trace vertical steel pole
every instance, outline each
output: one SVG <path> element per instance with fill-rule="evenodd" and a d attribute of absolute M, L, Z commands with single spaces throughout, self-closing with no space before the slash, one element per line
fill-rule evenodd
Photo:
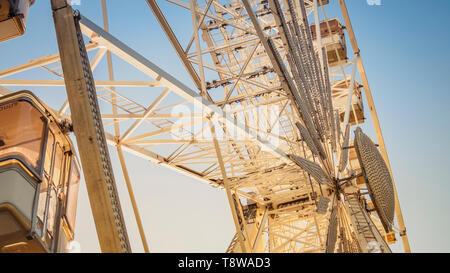
<path fill-rule="evenodd" d="M 65 0 L 51 0 L 54 22 L 68 99 L 70 107 L 72 120 L 82 166 L 98 237 L 102 252 L 131 252 L 130 246 L 117 191 L 105 136 L 93 78 L 78 20 L 74 15 L 72 8 Z"/>
<path fill-rule="evenodd" d="M 137 223 L 140 235 L 144 250 L 146 253 L 150 253 L 149 248 L 145 234 L 143 226 L 135 198 L 132 187 L 131 182 L 123 154 L 122 149 L 120 144 L 117 144 L 117 149 L 123 173 L 126 183 L 133 209 L 133 211 L 135 215 L 136 223 Z"/>
<path fill-rule="evenodd" d="M 393 177 L 389 160 L 382 133 L 380 124 L 375 107 L 374 102 L 370 88 L 360 54 L 360 52 L 353 29 L 351 23 L 346 5 L 344 0 L 339 0 L 339 3 L 349 37 L 354 53 L 359 56 L 357 59 L 357 63 L 360 76 L 363 84 L 366 97 L 377 137 L 377 140 L 383 157 L 388 167 L 393 182 L 395 197 L 395 209 L 398 223 L 401 230 L 400 235 L 402 239 L 405 252 L 410 253 L 411 252 L 403 217 L 394 180 Z"/>
<path fill-rule="evenodd" d="M 230 189 L 225 167 L 224 163 L 220 149 L 219 143 L 218 143 L 215 131 L 215 124 L 210 120 L 210 127 L 213 140 L 219 165 L 222 173 L 224 187 L 226 191 L 233 218 L 235 225 L 236 230 L 240 244 L 242 252 L 247 253 L 246 241 L 239 222 L 238 216 L 238 212 Z M 241 220 L 244 221 L 244 219 Z"/>
<path fill-rule="evenodd" d="M 147 253 L 149 253 L 149 249 L 143 226 L 135 198 L 133 190 L 125 161 L 120 143 L 116 147 L 121 165 L 123 174 L 126 184 L 136 221 L 139 231 L 144 250 Z M 102 11 L 104 27 L 105 31 L 109 32 L 109 24 L 107 10 L 106 0 L 102 0 Z M 112 59 L 112 55 L 110 51 L 107 51 L 107 60 L 109 76 L 109 80 L 114 82 L 114 75 Z M 114 121 L 115 135 L 116 139 L 120 139 L 120 134 L 119 125 L 116 118 Z M 117 114 L 116 98 L 114 94 L 113 101 L 113 115 L 116 116 Z M 115 87 L 111 87 L 111 90 L 115 91 Z"/>

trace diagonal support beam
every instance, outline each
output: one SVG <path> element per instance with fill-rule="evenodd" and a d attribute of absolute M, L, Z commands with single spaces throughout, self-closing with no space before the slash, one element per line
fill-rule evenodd
<path fill-rule="evenodd" d="M 191 62 L 188 60 L 186 55 L 182 47 L 177 38 L 166 19 L 155 0 L 146 0 L 147 4 L 148 4 L 159 23 L 176 52 L 189 74 L 197 88 L 201 90 L 202 86 L 201 81 Z"/>
<path fill-rule="evenodd" d="M 82 15 L 80 24 L 84 34 L 100 45 L 105 47 L 113 53 L 154 79 L 159 80 L 160 86 L 166 87 L 187 101 L 193 104 L 196 108 L 202 112 L 205 117 L 214 117 L 229 128 L 241 138 L 249 140 L 252 140 L 265 150 L 278 158 L 283 162 L 292 164 L 292 160 L 281 150 L 265 139 L 261 137 L 252 129 L 242 124 L 235 119 L 233 115 L 228 115 L 222 110 L 208 100 L 205 99 L 174 77 L 129 47 Z"/>
<path fill-rule="evenodd" d="M 8 69 L 4 70 L 0 72 L 0 78 L 6 77 L 35 68 L 44 66 L 52 64 L 60 61 L 60 55 L 58 54 L 54 54 L 56 55 L 46 56 L 35 60 L 31 60 L 30 62 Z M 86 51 L 90 51 L 98 48 L 98 44 L 93 43 L 95 44 L 90 44 L 86 45 Z"/>
<path fill-rule="evenodd" d="M 160 104 L 162 100 L 168 96 L 170 92 L 170 90 L 166 88 L 156 99 L 150 106 L 144 114 L 143 118 L 138 120 L 124 133 L 120 139 L 120 142 L 124 141 L 127 137 L 131 135 L 139 125 L 141 125 L 143 121 L 155 111 L 156 107 Z"/>

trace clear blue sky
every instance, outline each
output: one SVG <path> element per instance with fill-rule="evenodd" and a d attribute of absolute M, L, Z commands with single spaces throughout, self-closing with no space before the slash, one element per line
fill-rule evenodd
<path fill-rule="evenodd" d="M 416 252 L 450 252 L 449 192 L 450 158 L 450 109 L 447 105 L 450 100 L 450 78 L 449 23 L 450 0 L 421 1 L 417 0 L 381 0 L 381 6 L 369 6 L 365 0 L 347 0 L 347 4 L 368 76 L 384 135 L 410 240 L 412 250 Z M 151 250 L 155 252 L 224 252 L 234 233 L 234 228 L 224 192 L 126 154 L 129 168 Z M 191 82 L 144 0 L 123 1 L 108 0 L 111 33 L 149 59 L 187 84 L 193 86 Z M 27 32 L 24 37 L 0 44 L 0 70 L 49 54 L 58 53 L 50 10 L 50 0 L 40 0 L 31 8 Z M 77 219 L 76 240 L 81 243 L 83 252 L 99 252 L 98 243 L 84 183 L 80 195 Z M 134 252 L 142 251 L 136 227 L 115 151 L 111 150 L 113 163 L 116 168 L 116 178 Z M 181 8 L 168 9 L 168 5 L 162 1 L 158 1 L 184 46 L 191 30 L 191 15 Z M 50 107 L 58 108 L 65 99 L 64 88 L 33 88 L 33 92 L 40 96 Z M 101 0 L 81 0 L 81 6 L 76 7 L 86 16 L 101 26 Z M 143 79 L 141 75 L 114 58 L 117 79 Z M 48 73 L 37 70 L 21 74 L 21 78 L 31 79 L 48 78 Z M 97 79 L 106 79 L 106 62 L 101 63 L 94 75 Z M 327 10 L 329 17 L 341 16 L 334 0 L 330 0 L 331 4 Z M 135 96 L 145 101 L 145 90 L 137 90 Z M 10 87 L 11 91 L 24 89 L 19 87 Z M 392 248 L 398 252 L 402 248 L 397 245 Z"/>

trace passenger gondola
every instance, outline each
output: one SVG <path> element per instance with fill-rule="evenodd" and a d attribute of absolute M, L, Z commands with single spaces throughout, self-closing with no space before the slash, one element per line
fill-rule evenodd
<path fill-rule="evenodd" d="M 71 142 L 65 130 L 51 110 L 29 91 L 21 91 L 0 98 L 0 253 L 31 252 L 68 252 L 70 242 L 74 239 L 75 218 L 80 174 L 79 164 Z"/>

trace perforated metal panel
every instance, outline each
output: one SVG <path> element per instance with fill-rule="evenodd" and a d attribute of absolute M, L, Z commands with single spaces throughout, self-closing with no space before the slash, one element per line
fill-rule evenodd
<path fill-rule="evenodd" d="M 350 124 L 347 124 L 345 131 L 342 149 L 340 156 L 339 167 L 339 171 L 343 171 L 346 167 L 348 162 L 348 156 L 349 150 L 346 148 L 349 144 L 350 128 Z"/>
<path fill-rule="evenodd" d="M 329 253 L 333 253 L 334 251 L 337 239 L 337 234 L 338 228 L 337 230 L 338 224 L 337 219 L 337 208 L 338 207 L 334 206 L 331 212 L 330 217 L 327 235 L 326 248 L 326 252 Z"/>
<path fill-rule="evenodd" d="M 290 158 L 300 167 L 307 172 L 318 182 L 322 184 L 330 184 L 331 182 L 330 178 L 329 178 L 319 165 L 315 163 L 295 155 L 289 155 Z"/>
<path fill-rule="evenodd" d="M 391 231 L 391 226 L 393 221 L 395 208 L 395 201 L 393 185 L 391 177 L 388 168 L 379 151 L 370 138 L 362 132 L 361 128 L 358 127 L 355 131 L 355 149 L 357 153 L 360 164 L 362 166 L 367 186 L 368 187 L 370 196 L 374 204 L 376 210 L 386 231 Z"/>
<path fill-rule="evenodd" d="M 299 130 L 301 136 L 303 141 L 305 141 L 307 145 L 310 149 L 313 154 L 318 155 L 319 155 L 319 152 L 312 138 L 307 130 L 300 122 L 296 122 L 296 125 Z"/>
<path fill-rule="evenodd" d="M 328 210 L 328 205 L 330 201 L 329 197 L 321 196 L 320 197 L 317 203 L 317 208 L 316 212 L 319 214 L 326 214 Z"/>

